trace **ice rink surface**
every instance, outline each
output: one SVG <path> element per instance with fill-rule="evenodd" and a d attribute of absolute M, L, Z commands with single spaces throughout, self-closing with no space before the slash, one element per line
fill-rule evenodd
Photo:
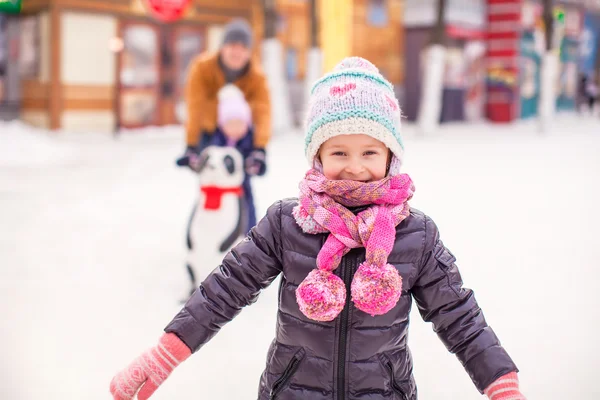
<path fill-rule="evenodd" d="M 155 344 L 163 329 L 180 308 L 188 283 L 185 271 L 185 225 L 197 192 L 194 174 L 176 167 L 174 161 L 183 149 L 183 130 L 178 126 L 123 133 L 117 140 L 109 135 L 89 133 L 53 134 L 14 123 L 0 123 L 0 319 L 0 400 L 109 399 L 108 387 L 111 377 L 145 349 Z M 600 396 L 597 373 L 600 369 L 600 342 L 597 338 L 600 318 L 600 119 L 560 114 L 549 133 L 539 135 L 535 121 L 523 121 L 510 125 L 470 124 L 445 125 L 437 134 L 422 138 L 408 125 L 404 130 L 406 153 L 404 172 L 411 174 L 417 189 L 411 205 L 430 215 L 440 228 L 442 239 L 455 255 L 466 286 L 473 289 L 488 321 L 519 368 L 522 389 L 529 399 L 560 399 L 597 400 Z M 255 399 L 269 343 L 274 337 L 278 280 L 251 306 L 246 309 L 208 344 L 176 370 L 152 399 Z M 420 399 L 482 399 L 458 361 L 447 350 L 413 307 L 409 344 L 413 353 Z M 275 136 L 268 150 L 269 174 L 253 182 L 259 216 L 275 200 L 296 195 L 298 182 L 306 169 L 301 131 Z M 217 265 L 206 265 L 204 275 Z"/>

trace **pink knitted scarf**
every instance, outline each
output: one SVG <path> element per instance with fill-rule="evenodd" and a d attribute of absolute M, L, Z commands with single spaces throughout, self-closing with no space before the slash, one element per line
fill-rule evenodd
<path fill-rule="evenodd" d="M 414 193 L 414 186 L 409 176 L 402 174 L 386 177 L 380 180 L 366 183 L 349 180 L 329 180 L 319 171 L 311 168 L 300 185 L 299 205 L 295 207 L 293 213 L 296 221 L 306 234 L 330 233 L 317 257 L 317 269 L 312 270 L 296 290 L 296 296 L 301 312 L 309 318 L 318 321 L 332 321 L 342 310 L 346 300 L 346 289 L 343 281 L 331 272 L 339 266 L 342 257 L 352 248 L 366 247 L 366 261 L 360 265 L 353 278 L 351 289 L 352 300 L 357 308 L 371 315 L 382 315 L 394 307 L 401 295 L 402 280 L 396 269 L 386 262 L 395 241 L 396 226 L 409 215 L 408 202 Z M 370 206 L 356 215 L 345 207 Z"/>

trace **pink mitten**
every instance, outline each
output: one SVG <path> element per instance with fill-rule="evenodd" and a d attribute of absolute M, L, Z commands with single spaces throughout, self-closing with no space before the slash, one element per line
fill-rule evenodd
<path fill-rule="evenodd" d="M 110 386 L 110 390 L 114 400 L 132 400 L 139 388 L 138 400 L 144 400 L 148 399 L 170 374 L 174 368 L 190 356 L 192 351 L 173 333 L 167 333 L 161 337 L 157 346 L 148 350 L 138 357 L 125 369 L 117 374 L 112 380 Z"/>
<path fill-rule="evenodd" d="M 519 387 L 518 377 L 516 372 L 512 372 L 499 378 L 484 390 L 485 395 L 491 400 L 526 400 L 525 396 L 520 392 Z"/>

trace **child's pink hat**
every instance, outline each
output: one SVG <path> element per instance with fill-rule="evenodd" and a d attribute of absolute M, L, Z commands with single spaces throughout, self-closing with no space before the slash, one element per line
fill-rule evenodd
<path fill-rule="evenodd" d="M 233 120 L 241 120 L 250 125 L 252 124 L 252 118 L 250 106 L 246 101 L 244 94 L 235 84 L 227 84 L 218 91 L 218 116 L 217 121 L 219 126 L 221 126 L 228 121 Z"/>

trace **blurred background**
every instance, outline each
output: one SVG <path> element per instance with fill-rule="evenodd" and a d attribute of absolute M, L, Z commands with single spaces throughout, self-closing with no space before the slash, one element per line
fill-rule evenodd
<path fill-rule="evenodd" d="M 538 115 L 542 58 L 550 47 L 558 54 L 559 64 L 555 80 L 555 107 L 559 110 L 574 110 L 583 98 L 582 77 L 597 83 L 600 64 L 600 2 L 592 0 L 489 0 L 311 0 L 225 0 L 216 2 L 205 0 L 116 0 L 107 2 L 90 0 L 23 0 L 20 14 L 0 14 L 0 118 L 18 119 L 40 128 L 112 132 L 117 129 L 182 123 L 185 117 L 182 94 L 188 63 L 200 52 L 219 49 L 223 24 L 235 17 L 247 18 L 252 24 L 256 43 L 273 38 L 281 44 L 280 53 L 269 64 L 278 63 L 281 76 L 271 76 L 283 89 L 278 119 L 290 119 L 277 124 L 283 128 L 301 124 L 306 87 L 312 83 L 311 64 L 317 64 L 317 75 L 331 69 L 343 56 L 356 55 L 370 59 L 395 86 L 407 121 L 414 121 L 418 116 L 422 83 L 424 51 L 433 40 L 444 45 L 442 101 L 439 117 L 440 122 L 489 120 L 501 123 Z M 261 46 L 254 46 L 255 57 L 261 60 Z M 311 50 L 319 49 L 320 56 L 310 58 Z"/>
<path fill-rule="evenodd" d="M 198 196 L 197 176 L 175 166 L 175 159 L 185 147 L 184 123 L 187 119 L 183 94 L 189 64 L 199 53 L 220 49 L 224 24 L 238 17 L 250 21 L 254 35 L 253 59 L 263 65 L 271 91 L 274 135 L 268 147 L 268 173 L 255 181 L 257 215 L 262 216 L 272 201 L 297 195 L 299 181 L 307 168 L 303 155 L 303 114 L 310 84 L 344 57 L 354 55 L 368 58 L 393 83 L 405 117 L 402 134 L 406 145 L 405 168 L 418 188 L 411 205 L 429 214 L 439 226 L 445 244 L 456 254 L 466 287 L 473 287 L 487 319 L 520 369 L 523 393 L 531 399 L 599 399 L 600 344 L 596 334 L 600 321 L 598 226 L 600 222 L 600 112 L 597 103 L 600 68 L 600 0 L 0 0 L 0 400 L 109 399 L 109 380 L 134 357 L 153 344 L 180 307 L 187 292 L 185 230 L 190 210 Z M 155 399 L 253 399 L 275 327 L 277 282 L 164 383 Z M 409 341 L 415 360 L 415 374 L 421 399 L 483 399 L 453 355 L 449 354 L 429 326 L 413 310 Z M 209 262 L 200 274 L 208 274 L 216 264 Z"/>

